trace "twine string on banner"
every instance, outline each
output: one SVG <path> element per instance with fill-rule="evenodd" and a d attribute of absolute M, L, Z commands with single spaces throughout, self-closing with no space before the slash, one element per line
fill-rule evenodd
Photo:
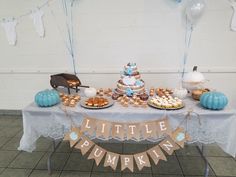
<path fill-rule="evenodd" d="M 179 127 L 184 124 L 185 124 L 185 132 L 188 132 L 188 124 L 191 119 L 192 119 L 193 115 L 195 115 L 198 120 L 198 122 L 200 126 L 202 125 L 201 120 L 201 119 L 200 115 L 191 108 L 186 112 L 182 113 L 179 114 L 183 115 L 181 114 L 186 114 L 182 121 L 180 123 L 178 127 Z"/>
<path fill-rule="evenodd" d="M 66 106 L 59 106 L 59 107 L 65 114 L 66 118 L 68 118 L 69 119 L 71 123 L 70 127 L 73 128 L 71 127 L 76 127 L 76 125 L 73 119 L 69 113 L 68 112 L 66 108 Z"/>
<path fill-rule="evenodd" d="M 199 114 L 192 109 L 189 109 L 185 118 L 188 120 L 191 120 L 191 118 L 193 114 L 196 115 L 200 126 L 201 124 L 201 119 L 199 118 L 201 118 Z"/>

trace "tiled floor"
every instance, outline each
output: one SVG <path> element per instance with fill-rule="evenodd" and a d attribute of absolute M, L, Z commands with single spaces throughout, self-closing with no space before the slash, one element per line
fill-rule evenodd
<path fill-rule="evenodd" d="M 101 165 L 96 166 L 93 160 L 86 160 L 86 157 L 81 155 L 81 153 L 77 150 L 70 149 L 68 143 L 63 142 L 57 150 L 52 159 L 53 171 L 52 177 L 122 177 L 197 177 L 202 176 L 204 169 L 204 162 L 200 155 L 196 146 L 187 146 L 183 149 L 176 151 L 174 155 L 168 157 L 168 162 L 161 161 L 156 167 L 153 163 L 151 168 L 144 168 L 140 173 L 135 166 L 135 173 L 131 173 L 128 171 L 121 172 L 118 170 L 114 172 L 110 168 L 106 168 Z M 17 116 L 0 116 L 0 177 L 48 177 L 47 166 L 46 164 L 48 155 L 52 149 L 50 140 L 44 138 L 40 138 L 37 143 L 37 149 L 32 153 L 22 152 L 16 151 L 23 131 L 21 117 Z M 213 145 L 206 147 L 204 153 L 210 164 L 210 175 L 220 177 L 227 176 L 236 177 L 236 160 L 223 152 L 219 147 Z M 152 145 L 136 144 L 119 144 L 105 143 L 107 144 L 99 144 L 109 150 L 119 153 L 131 153 L 143 151 Z"/>

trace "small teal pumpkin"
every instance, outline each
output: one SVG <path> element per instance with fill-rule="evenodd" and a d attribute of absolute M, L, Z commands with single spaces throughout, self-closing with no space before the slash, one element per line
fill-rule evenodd
<path fill-rule="evenodd" d="M 228 104 L 228 100 L 226 96 L 222 93 L 218 92 L 208 92 L 203 94 L 202 94 L 200 98 L 200 104 L 204 107 L 208 109 L 217 110 L 225 109 L 223 108 Z"/>
<path fill-rule="evenodd" d="M 38 92 L 35 96 L 35 102 L 38 106 L 43 107 L 48 107 L 58 104 L 60 101 L 60 97 L 57 91 L 55 90 L 46 90 Z"/>

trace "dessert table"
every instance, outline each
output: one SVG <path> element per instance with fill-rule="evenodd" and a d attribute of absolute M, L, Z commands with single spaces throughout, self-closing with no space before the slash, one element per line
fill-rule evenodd
<path fill-rule="evenodd" d="M 173 129 L 179 126 L 181 122 L 185 119 L 187 114 L 190 115 L 185 126 L 184 127 L 192 139 L 189 143 L 196 143 L 206 144 L 215 143 L 227 153 L 235 157 L 236 153 L 236 133 L 235 129 L 236 125 L 236 110 L 228 106 L 224 110 L 218 111 L 214 111 L 202 108 L 199 104 L 199 102 L 194 101 L 190 98 L 184 99 L 185 107 L 182 109 L 169 111 L 156 109 L 151 107 L 143 108 L 139 107 L 137 108 L 132 106 L 126 107 L 121 106 L 119 103 L 115 102 L 114 105 L 106 109 L 100 109 L 94 110 L 82 108 L 79 104 L 75 107 L 66 107 L 66 115 L 62 104 L 47 108 L 40 108 L 34 103 L 32 103 L 23 109 L 23 126 L 24 132 L 20 142 L 19 150 L 31 152 L 36 148 L 36 141 L 40 136 L 52 138 L 54 140 L 61 140 L 64 136 L 64 134 L 70 130 L 72 122 L 78 126 L 80 126 L 84 117 L 95 117 L 93 118 L 116 122 L 129 123 L 156 120 L 160 119 L 164 117 L 168 117 L 170 124 Z M 148 140 L 151 141 L 159 141 L 157 140 Z M 147 141 L 143 141 L 143 143 L 147 143 Z"/>

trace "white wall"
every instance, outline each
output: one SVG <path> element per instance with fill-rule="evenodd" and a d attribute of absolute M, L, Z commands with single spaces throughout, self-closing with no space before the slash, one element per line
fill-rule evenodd
<path fill-rule="evenodd" d="M 182 65 L 182 58 L 184 47 L 184 28 L 183 11 L 184 3 L 178 4 L 173 0 L 79 0 L 74 8 L 74 23 L 76 47 L 76 66 L 79 77 L 84 84 L 96 87 L 115 87 L 115 81 L 119 79 L 119 73 L 127 62 L 136 62 L 148 87 L 152 86 L 175 87 L 179 86 L 180 72 Z M 65 35 L 65 21 L 60 0 L 53 0 L 48 7 L 43 8 L 46 37 L 42 39 L 38 37 L 28 16 L 20 19 L 17 28 L 18 41 L 16 46 L 8 46 L 3 28 L 0 28 L 0 109 L 21 109 L 34 100 L 35 92 L 50 87 L 49 80 L 51 73 L 73 72 L 71 61 L 64 43 Z M 230 31 L 229 26 L 233 11 L 226 0 L 206 0 L 207 4 L 206 12 L 194 30 L 187 66 L 188 71 L 196 64 L 209 81 L 206 86 L 223 92 L 228 95 L 232 105 L 236 108 L 236 59 L 236 32 Z M 46 1 L 38 0 L 0 0 L 0 18 L 10 16 L 18 16 Z"/>

